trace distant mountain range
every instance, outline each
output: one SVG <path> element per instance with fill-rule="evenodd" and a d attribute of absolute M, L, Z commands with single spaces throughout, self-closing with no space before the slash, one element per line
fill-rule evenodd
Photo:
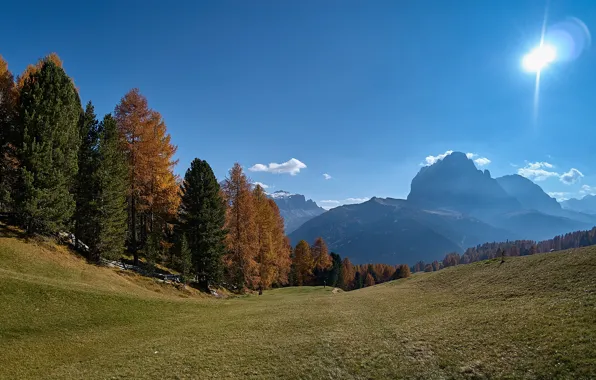
<path fill-rule="evenodd" d="M 596 214 L 596 195 L 587 195 L 580 199 L 574 198 L 561 202 L 561 206 L 565 209 L 580 212 L 591 214 Z"/>
<path fill-rule="evenodd" d="M 325 209 L 321 208 L 312 200 L 306 200 L 305 195 L 294 194 L 284 191 L 278 191 L 267 195 L 275 201 L 284 220 L 286 234 L 291 233 L 307 221 L 325 212 Z"/>
<path fill-rule="evenodd" d="M 455 251 L 462 252 L 468 247 L 487 242 L 520 239 L 538 240 L 551 238 L 555 235 L 573 231 L 592 228 L 596 223 L 596 216 L 568 207 L 562 208 L 558 202 L 549 196 L 537 185 L 525 177 L 514 175 L 492 178 L 488 170 L 478 170 L 472 160 L 463 153 L 455 152 L 432 165 L 423 167 L 411 182 L 411 190 L 406 200 L 374 198 L 364 203 L 337 207 L 308 220 L 302 219 L 302 224 L 293 231 L 289 231 L 292 245 L 303 239 L 312 242 L 317 236 L 322 236 L 331 249 L 357 263 L 380 262 L 393 264 L 404 263 L 411 264 L 420 260 L 429 261 L 442 258 L 444 254 Z"/>

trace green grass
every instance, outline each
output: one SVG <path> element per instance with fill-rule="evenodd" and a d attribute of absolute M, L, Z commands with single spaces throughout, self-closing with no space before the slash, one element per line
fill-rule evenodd
<path fill-rule="evenodd" d="M 502 265 L 496 260 L 452 268 L 351 292 L 332 292 L 331 288 L 290 288 L 267 291 L 263 296 L 214 299 L 135 276 L 122 275 L 114 270 L 92 266 L 62 249 L 47 243 L 30 243 L 16 237 L 0 238 L 0 378 L 14 379 L 63 378 L 87 379 L 158 378 L 170 379 L 250 378 L 315 379 L 396 379 L 492 378 L 569 379 L 593 378 L 596 373 L 596 247 L 510 259 Z"/>

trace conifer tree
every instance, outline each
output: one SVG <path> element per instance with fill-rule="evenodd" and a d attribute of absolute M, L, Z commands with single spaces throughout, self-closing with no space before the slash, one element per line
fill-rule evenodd
<path fill-rule="evenodd" d="M 277 264 L 273 232 L 274 224 L 274 214 L 273 209 L 262 187 L 258 184 L 253 191 L 253 197 L 255 208 L 255 216 L 256 232 L 258 251 L 256 259 L 259 267 L 259 290 L 268 289 L 275 279 L 276 271 L 276 264 Z"/>
<path fill-rule="evenodd" d="M 260 282 L 258 267 L 256 257 L 258 252 L 254 202 L 250 182 L 242 170 L 241 164 L 235 163 L 224 182 L 223 191 L 227 205 L 226 220 L 226 229 L 228 233 L 226 237 L 227 253 L 224 259 L 228 281 L 240 289 L 246 287 L 255 289 Z"/>
<path fill-rule="evenodd" d="M 341 271 L 342 265 L 342 261 L 340 255 L 337 254 L 332 252 L 330 255 L 332 259 L 332 265 L 328 275 L 328 284 L 335 287 L 338 286 L 340 278 Z"/>
<path fill-rule="evenodd" d="M 0 55 L 0 211 L 5 210 L 12 206 L 12 199 L 11 195 L 13 191 L 18 169 L 18 162 L 16 158 L 15 141 L 16 140 L 15 129 L 16 116 L 15 111 L 16 93 L 14 79 L 12 74 L 8 69 L 8 65 Z"/>
<path fill-rule="evenodd" d="M 121 147 L 117 125 L 115 119 L 108 113 L 99 126 L 98 167 L 96 173 L 96 182 L 98 186 L 98 195 L 96 203 L 98 229 L 96 245 L 92 251 L 95 261 L 102 257 L 113 260 L 119 258 L 124 249 L 127 225 L 126 194 L 128 187 L 128 168 Z"/>
<path fill-rule="evenodd" d="M 273 217 L 272 234 L 275 257 L 275 282 L 278 286 L 282 286 L 288 284 L 292 261 L 290 255 L 291 257 L 292 248 L 289 239 L 285 234 L 284 224 L 284 220 L 280 213 L 278 206 L 273 199 L 268 199 L 269 205 L 272 211 Z"/>
<path fill-rule="evenodd" d="M 159 113 L 149 108 L 147 100 L 137 89 L 133 89 L 125 95 L 115 109 L 115 116 L 118 126 L 129 169 L 128 212 L 129 249 L 133 254 L 136 265 L 138 261 L 138 248 L 147 240 L 147 236 L 154 231 L 164 233 L 167 226 L 178 210 L 179 200 L 177 177 L 172 173 L 177 161 L 172 159 L 176 151 L 176 146 L 172 145 L 170 136 L 167 132 L 165 123 Z"/>
<path fill-rule="evenodd" d="M 225 252 L 225 204 L 222 198 L 219 184 L 209 164 L 205 160 L 194 159 L 186 173 L 181 187 L 182 197 L 178 215 L 180 229 L 188 241 L 188 245 L 191 255 L 195 273 L 199 281 L 207 286 L 221 282 L 223 273 L 223 256 Z"/>
<path fill-rule="evenodd" d="M 76 205 L 74 217 L 76 242 L 77 248 L 80 241 L 91 247 L 96 245 L 96 240 L 98 236 L 97 226 L 98 226 L 97 204 L 99 193 L 98 178 L 97 173 L 99 162 L 98 152 L 99 136 L 99 124 L 95 116 L 93 104 L 89 101 L 86 107 L 85 112 L 81 115 L 79 123 L 79 135 L 81 139 L 78 154 L 78 166 L 79 170 L 76 179 L 76 193 L 75 195 Z"/>
<path fill-rule="evenodd" d="M 188 245 L 187 239 L 185 234 L 182 234 L 180 241 L 180 265 L 182 276 L 182 280 L 184 284 L 188 284 L 190 281 L 193 273 L 192 254 L 190 249 Z"/>
<path fill-rule="evenodd" d="M 367 287 L 375 285 L 375 281 L 371 273 L 367 273 L 364 282 L 364 286 Z"/>
<path fill-rule="evenodd" d="M 39 69 L 24 78 L 18 101 L 18 133 L 20 140 L 17 153 L 21 168 L 19 175 L 19 192 L 17 196 L 16 206 L 19 217 L 28 232 L 55 232 L 68 226 L 75 208 L 73 189 L 78 169 L 77 161 L 79 144 L 78 122 L 81 111 L 80 101 L 72 81 L 63 70 L 50 59 L 44 59 Z"/>
<path fill-rule="evenodd" d="M 312 257 L 310 248 L 307 242 L 302 239 L 297 245 L 294 251 L 294 259 L 295 275 L 296 285 L 301 286 L 307 284 L 310 280 L 312 275 L 314 266 L 314 262 Z"/>
<path fill-rule="evenodd" d="M 355 274 L 355 269 L 351 262 L 348 258 L 344 258 L 342 262 L 342 268 L 340 273 L 339 284 L 340 287 L 345 290 L 350 290 L 354 286 Z"/>
<path fill-rule="evenodd" d="M 328 252 L 327 246 L 322 237 L 318 237 L 311 248 L 311 253 L 313 257 L 314 268 L 313 269 L 315 279 L 318 285 L 326 284 L 328 272 L 332 265 L 332 260 Z"/>

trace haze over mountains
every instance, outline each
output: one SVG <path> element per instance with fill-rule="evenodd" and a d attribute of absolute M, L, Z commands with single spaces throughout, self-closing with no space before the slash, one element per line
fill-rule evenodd
<path fill-rule="evenodd" d="M 529 179 L 518 175 L 509 175 L 493 179 L 488 170 L 478 170 L 473 161 L 460 152 L 454 152 L 432 165 L 423 167 L 411 182 L 411 190 L 406 200 L 387 198 L 373 198 L 364 203 L 337 207 L 306 221 L 302 220 L 302 225 L 292 223 L 293 231 L 288 231 L 292 245 L 303 239 L 310 242 L 319 236 L 323 237 L 331 249 L 357 263 L 378 262 L 397 264 L 441 259 L 446 253 L 455 251 L 462 252 L 468 247 L 487 242 L 520 239 L 542 240 L 567 232 L 592 228 L 596 223 L 596 215 L 580 212 L 582 208 L 564 208 Z"/>

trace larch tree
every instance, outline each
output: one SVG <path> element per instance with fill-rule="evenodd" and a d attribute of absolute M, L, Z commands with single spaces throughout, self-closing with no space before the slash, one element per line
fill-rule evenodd
<path fill-rule="evenodd" d="M 79 128 L 80 143 L 78 155 L 78 166 L 79 170 L 76 178 L 75 195 L 76 206 L 74 216 L 74 222 L 76 241 L 75 243 L 78 248 L 80 241 L 89 246 L 95 247 L 98 234 L 97 228 L 98 224 L 97 204 L 99 193 L 98 178 L 97 173 L 99 162 L 98 152 L 99 138 L 99 124 L 96 118 L 93 105 L 90 102 L 86 105 L 85 112 L 80 115 Z"/>
<path fill-rule="evenodd" d="M 272 227 L 273 248 L 275 253 L 275 277 L 274 281 L 278 286 L 282 286 L 288 284 L 290 271 L 292 262 L 291 255 L 292 248 L 289 239 L 285 234 L 284 225 L 284 220 L 280 213 L 278 206 L 273 199 L 267 199 L 268 202 L 273 214 Z"/>
<path fill-rule="evenodd" d="M 177 148 L 171 142 L 170 136 L 167 132 L 165 123 L 158 112 L 150 109 L 146 99 L 137 89 L 133 89 L 125 95 L 115 109 L 115 116 L 118 126 L 129 169 L 129 188 L 127 193 L 128 201 L 129 249 L 133 253 L 135 264 L 138 264 L 138 255 L 139 243 L 144 244 L 151 233 L 160 234 L 175 214 L 179 205 L 178 182 L 173 170 L 178 161 L 172 160 Z"/>
<path fill-rule="evenodd" d="M 346 290 L 350 290 L 353 286 L 354 281 L 356 272 L 354 267 L 349 258 L 343 258 L 342 265 L 339 280 L 339 285 L 342 289 Z"/>
<path fill-rule="evenodd" d="M 257 260 L 258 247 L 257 242 L 257 232 L 255 216 L 255 207 L 250 182 L 244 173 L 240 164 L 235 163 L 224 182 L 223 191 L 227 206 L 226 215 L 226 229 L 228 233 L 226 237 L 227 253 L 224 258 L 227 280 L 241 290 L 245 287 L 254 289 L 260 284 L 259 271 Z"/>
<path fill-rule="evenodd" d="M 275 280 L 277 259 L 276 261 L 276 245 L 274 241 L 273 230 L 275 221 L 273 209 L 263 189 L 260 185 L 256 185 L 253 191 L 253 198 L 255 209 L 255 216 L 257 252 L 257 260 L 259 276 L 259 282 L 258 287 L 260 292 L 265 289 L 269 288 Z"/>
<path fill-rule="evenodd" d="M 328 271 L 332 265 L 332 260 L 330 255 L 329 255 L 327 246 L 325 242 L 322 237 L 318 237 L 311 248 L 311 252 L 313 259 L 314 266 L 313 270 L 315 277 L 315 279 L 319 285 L 326 283 L 327 279 Z"/>
<path fill-rule="evenodd" d="M 314 263 L 310 247 L 306 241 L 301 240 L 297 245 L 294 251 L 294 263 L 295 277 L 296 285 L 301 286 L 306 284 L 310 281 L 313 271 Z"/>
<path fill-rule="evenodd" d="M 79 134 L 78 123 L 81 111 L 81 104 L 73 83 L 62 68 L 57 65 L 50 59 L 45 59 L 39 64 L 40 68 L 24 77 L 18 100 L 18 135 L 19 139 L 17 154 L 20 163 L 19 184 L 20 190 L 17 196 L 16 205 L 19 218 L 29 233 L 40 231 L 45 232 L 55 232 L 68 226 L 75 208 L 73 189 L 78 169 Z"/>
<path fill-rule="evenodd" d="M 13 75 L 9 70 L 7 62 L 0 55 L 0 211 L 8 209 L 12 204 L 12 194 L 14 187 L 18 170 L 18 162 L 16 158 L 16 148 L 15 144 L 16 140 L 16 116 L 15 112 L 16 100 L 16 90 Z"/>
<path fill-rule="evenodd" d="M 371 273 L 367 273 L 364 282 L 364 286 L 367 287 L 375 285 L 375 281 Z"/>
<path fill-rule="evenodd" d="M 224 229 L 226 218 L 225 204 L 222 198 L 219 184 L 209 164 L 205 160 L 194 159 L 186 173 L 181 188 L 182 196 L 178 214 L 179 224 L 179 229 L 187 241 L 195 273 L 200 283 L 207 286 L 221 282 L 223 273 L 223 256 L 226 250 L 225 243 L 226 233 Z M 184 261 L 184 252 L 181 252 L 183 263 Z"/>
<path fill-rule="evenodd" d="M 127 219 L 126 194 L 128 187 L 128 168 L 125 156 L 120 141 L 120 137 L 116 121 L 112 116 L 107 114 L 99 125 L 98 132 L 99 139 L 98 154 L 98 167 L 96 173 L 96 182 L 98 186 L 98 195 L 95 208 L 97 213 L 97 237 L 95 241 L 95 246 L 91 250 L 93 259 L 98 260 L 102 257 L 114 260 L 120 257 L 124 250 L 126 237 Z"/>

